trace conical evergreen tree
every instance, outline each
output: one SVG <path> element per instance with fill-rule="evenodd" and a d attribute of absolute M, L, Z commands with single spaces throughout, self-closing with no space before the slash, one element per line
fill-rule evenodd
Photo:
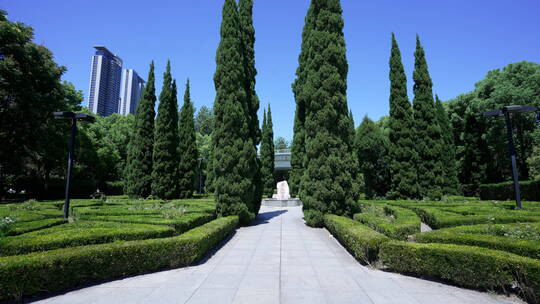
<path fill-rule="evenodd" d="M 437 120 L 442 131 L 443 143 L 443 151 L 442 160 L 444 172 L 444 179 L 443 194 L 457 194 L 458 190 L 458 181 L 456 159 L 456 149 L 454 143 L 453 132 L 445 132 L 442 130 L 452 130 L 452 126 L 446 110 L 436 94 L 435 103 L 437 114 Z"/>
<path fill-rule="evenodd" d="M 195 182 L 197 167 L 198 152 L 197 148 L 194 118 L 193 119 L 194 109 L 190 97 L 190 84 L 188 79 L 186 86 L 184 97 L 184 102 L 180 114 L 178 134 L 179 134 L 179 154 L 180 158 L 178 174 L 179 178 L 179 194 L 181 198 L 190 198 L 195 190 Z"/>
<path fill-rule="evenodd" d="M 405 72 L 402 64 L 401 55 L 395 36 L 392 33 L 392 42 L 391 55 L 389 63 L 390 69 L 389 77 L 390 81 L 390 109 L 389 130 L 390 150 L 389 148 L 391 181 L 391 192 L 390 197 L 400 199 L 419 197 L 418 182 L 416 170 L 416 162 L 418 162 L 418 155 L 415 149 L 415 144 L 413 114 L 407 95 L 407 84 Z"/>
<path fill-rule="evenodd" d="M 178 110 L 176 93 L 176 82 L 172 80 L 170 65 L 170 61 L 168 61 L 164 77 L 163 85 L 159 100 L 158 113 L 155 128 L 155 140 L 153 156 L 152 189 L 152 195 L 161 199 L 173 199 L 178 198 L 178 162 L 179 158 L 178 153 L 179 140 L 178 133 Z"/>
<path fill-rule="evenodd" d="M 253 0 L 239 0 L 238 6 L 241 30 L 241 37 L 244 60 L 245 76 L 245 82 L 246 100 L 249 114 L 248 121 L 249 128 L 254 147 L 257 147 L 261 141 L 261 131 L 258 118 L 259 100 L 255 90 L 257 71 L 255 65 L 255 51 L 254 47 L 255 39 L 255 30 L 253 24 L 253 19 L 252 15 L 253 7 Z M 263 191 L 263 185 L 261 169 L 262 164 L 257 158 L 257 166 L 254 177 L 252 182 L 255 186 L 255 192 L 252 203 L 254 213 L 258 214 L 260 207 Z"/>
<path fill-rule="evenodd" d="M 256 206 L 252 205 L 255 200 L 257 187 L 253 182 L 258 170 L 258 162 L 255 147 L 250 133 L 249 122 L 250 114 L 245 87 L 245 71 L 241 30 L 239 16 L 235 0 L 225 0 L 222 14 L 221 39 L 216 56 L 216 70 L 214 77 L 216 96 L 214 105 L 215 123 L 213 138 L 213 153 L 214 183 L 216 195 L 217 212 L 219 216 L 239 215 L 242 224 L 249 224 L 255 216 Z"/>
<path fill-rule="evenodd" d="M 321 226 L 323 213 L 331 213 L 341 215 L 352 215 L 354 210 L 355 192 L 350 190 L 356 186 L 351 166 L 355 158 L 352 153 L 351 132 L 351 123 L 346 96 L 348 67 L 343 29 L 342 11 L 339 0 L 312 1 L 315 25 L 308 36 L 307 48 L 312 55 L 308 56 L 305 69 L 307 81 L 302 89 L 304 95 L 309 102 L 305 108 L 305 121 L 304 125 L 305 139 L 305 167 L 303 176 L 300 186 L 300 197 L 303 201 L 304 217 L 309 226 Z"/>
<path fill-rule="evenodd" d="M 154 135 L 155 101 L 156 103 L 155 88 L 154 63 L 151 61 L 147 82 L 142 94 L 136 113 L 133 134 L 128 145 L 128 152 L 126 169 L 125 194 L 131 197 L 139 197 L 146 198 L 151 194 L 152 174 L 152 160 L 154 141 Z"/>
<path fill-rule="evenodd" d="M 416 136 L 415 146 L 420 160 L 417 164 L 417 172 L 420 196 L 438 200 L 442 195 L 442 188 L 444 184 L 444 173 L 442 161 L 443 149 L 443 141 L 440 127 L 437 118 L 437 112 L 435 108 L 432 90 L 432 81 L 428 71 L 424 50 L 420 43 L 419 37 L 417 35 L 415 57 L 415 69 L 413 74 L 414 84 L 413 90 L 415 95 L 413 104 L 414 120 Z"/>
<path fill-rule="evenodd" d="M 293 132 L 294 131 L 293 139 L 291 147 L 291 163 L 292 169 L 290 172 L 289 184 L 291 196 L 297 196 L 299 191 L 301 180 L 303 176 L 305 165 L 305 133 L 304 129 L 305 117 L 305 110 L 307 102 L 307 95 L 304 91 L 307 73 L 306 69 L 307 61 L 309 56 L 308 39 L 315 25 L 314 4 L 312 1 L 305 18 L 305 24 L 303 30 L 302 37 L 301 52 L 298 59 L 299 65 L 296 71 L 296 78 L 292 86 L 293 91 L 296 103 L 296 107 Z"/>
<path fill-rule="evenodd" d="M 274 144 L 273 127 L 270 104 L 268 107 L 268 112 L 265 111 L 263 115 L 263 129 L 260 154 L 261 164 L 261 172 L 263 180 L 264 189 L 263 194 L 266 197 L 272 197 L 273 191 L 276 185 L 274 175 Z"/>
<path fill-rule="evenodd" d="M 359 166 L 364 176 L 365 186 L 365 194 L 368 199 L 372 199 L 376 197 L 384 197 L 390 189 L 391 180 L 390 177 L 389 158 L 388 153 L 390 144 L 388 138 L 384 136 L 379 127 L 372 120 L 365 116 L 356 133 L 356 149 L 359 161 Z"/>

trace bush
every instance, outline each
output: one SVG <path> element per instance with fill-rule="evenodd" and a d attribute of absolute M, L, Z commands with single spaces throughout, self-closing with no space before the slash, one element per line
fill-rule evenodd
<path fill-rule="evenodd" d="M 34 221 L 26 222 L 16 222 L 11 225 L 9 232 L 4 235 L 12 236 L 26 233 L 46 228 L 52 227 L 58 225 L 67 223 L 67 220 L 60 218 L 52 218 L 50 219 L 46 219 Z"/>
<path fill-rule="evenodd" d="M 415 275 L 441 278 L 466 287 L 492 289 L 509 287 L 516 284 L 522 296 L 532 303 L 538 303 L 540 296 L 540 261 L 510 253 L 483 248 L 468 246 L 448 244 L 431 244 L 409 243 L 398 241 L 392 241 L 382 245 L 380 255 L 384 264 L 394 271 Z"/>
<path fill-rule="evenodd" d="M 513 182 L 502 182 L 504 183 L 492 184 L 486 184 L 480 185 L 480 198 L 483 200 L 514 200 L 515 198 Z M 532 181 L 524 181 L 520 182 L 521 197 L 523 200 L 534 201 L 540 201 L 540 180 L 536 180 Z"/>
<path fill-rule="evenodd" d="M 479 195 L 479 186 L 476 184 L 461 184 L 461 192 L 464 196 L 469 197 L 475 197 Z"/>
<path fill-rule="evenodd" d="M 123 195 L 124 193 L 123 188 L 124 190 L 124 182 L 122 181 L 109 181 L 105 182 L 103 191 L 106 195 L 110 196 L 111 195 Z"/>
<path fill-rule="evenodd" d="M 324 215 L 321 211 L 313 209 L 308 209 L 310 210 L 303 210 L 305 223 L 308 226 L 316 228 L 324 227 L 325 223 L 324 222 Z"/>
<path fill-rule="evenodd" d="M 157 225 L 165 225 L 175 228 L 176 234 L 180 234 L 186 231 L 215 219 L 214 215 L 206 213 L 190 213 L 177 217 L 179 218 L 166 218 L 154 216 L 142 216 L 138 215 L 124 216 L 97 216 L 93 220 L 126 223 L 133 223 Z"/>
<path fill-rule="evenodd" d="M 38 251 L 44 251 L 59 248 L 72 247 L 91 244 L 107 243 L 119 240 L 132 240 L 154 238 L 158 238 L 172 236 L 175 232 L 173 228 L 164 226 L 140 224 L 128 224 L 105 222 L 74 222 L 15 236 L 4 237 L 0 239 L 0 255 L 15 255 Z"/>
<path fill-rule="evenodd" d="M 324 216 L 324 223 L 326 227 L 334 236 L 337 239 L 362 263 L 368 263 L 377 260 L 380 246 L 389 240 L 387 237 L 380 233 L 349 218 L 345 217 L 328 214 Z"/>
<path fill-rule="evenodd" d="M 412 211 L 404 208 L 393 206 L 383 206 L 383 211 L 386 216 L 380 217 L 374 214 L 367 213 L 358 213 L 354 215 L 354 220 L 364 224 L 377 231 L 384 234 L 389 237 L 395 239 L 406 240 L 408 236 L 420 232 L 420 226 L 421 222 L 419 217 Z M 361 210 L 364 212 L 365 209 Z"/>
<path fill-rule="evenodd" d="M 0 257 L 0 300 L 11 298 L 19 299 L 23 296 L 29 296 L 43 291 L 54 292 L 60 291 L 90 283 L 130 275 L 145 273 L 158 270 L 186 266 L 196 261 L 234 230 L 238 224 L 238 217 L 227 217 L 218 219 L 175 237 L 134 241 L 121 241 L 113 243 L 52 250 L 45 254 L 41 253 L 6 257 Z"/>

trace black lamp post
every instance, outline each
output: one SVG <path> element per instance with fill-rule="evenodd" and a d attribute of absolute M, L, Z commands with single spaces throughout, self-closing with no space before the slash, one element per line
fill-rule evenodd
<path fill-rule="evenodd" d="M 70 187 L 72 176 L 73 163 L 74 159 L 75 147 L 75 142 L 77 131 L 77 126 L 76 122 L 79 120 L 91 123 L 95 121 L 94 117 L 90 115 L 82 113 L 66 112 L 54 112 L 53 114 L 55 119 L 71 120 L 71 133 L 69 145 L 68 158 L 68 164 L 66 180 L 65 195 L 65 202 L 63 210 L 64 214 L 64 218 L 68 218 L 69 214 L 70 196 Z"/>
<path fill-rule="evenodd" d="M 513 132 L 511 120 L 511 114 L 534 112 L 538 110 L 535 106 L 527 106 L 513 105 L 511 106 L 506 106 L 500 109 L 493 110 L 489 111 L 483 113 L 484 116 L 504 116 L 505 118 L 507 132 L 509 151 L 511 159 L 512 167 L 512 172 L 514 187 L 516 202 L 517 210 L 522 208 L 519 180 L 517 169 L 515 146 L 513 140 Z M 540 113 L 538 113 L 536 119 L 540 122 Z"/>

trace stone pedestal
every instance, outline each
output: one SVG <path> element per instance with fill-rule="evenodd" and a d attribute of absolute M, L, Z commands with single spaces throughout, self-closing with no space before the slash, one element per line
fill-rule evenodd
<path fill-rule="evenodd" d="M 273 195 L 271 199 L 270 198 L 266 198 L 262 200 L 262 205 L 265 206 L 287 207 L 290 206 L 300 206 L 303 204 L 299 199 L 290 197 L 288 184 L 286 180 L 281 182 L 277 183 L 277 187 L 278 193 Z"/>

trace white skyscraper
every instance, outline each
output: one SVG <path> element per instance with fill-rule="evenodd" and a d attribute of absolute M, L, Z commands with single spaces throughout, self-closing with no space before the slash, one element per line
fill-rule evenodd
<path fill-rule="evenodd" d="M 92 59 L 89 95 L 89 109 L 94 113 L 104 116 L 108 116 L 114 113 L 118 113 L 120 96 L 119 97 L 122 68 L 122 60 L 111 52 L 104 46 L 95 46 L 96 51 Z"/>
<path fill-rule="evenodd" d="M 141 97 L 144 86 L 145 81 L 132 69 L 124 69 L 122 72 L 122 82 L 120 96 L 120 102 L 119 113 L 123 115 L 135 114 L 139 101 Z"/>

